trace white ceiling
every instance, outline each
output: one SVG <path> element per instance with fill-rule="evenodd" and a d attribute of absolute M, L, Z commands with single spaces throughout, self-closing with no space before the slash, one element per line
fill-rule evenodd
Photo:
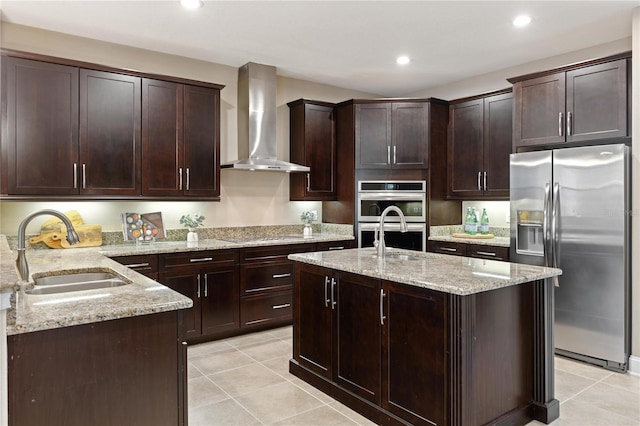
<path fill-rule="evenodd" d="M 205 7 L 195 11 L 184 10 L 177 1 L 51 1 L 1 0 L 2 20 L 9 22 L 239 67 L 249 61 L 277 66 L 277 74 L 385 96 L 405 96 L 417 91 L 450 83 L 516 65 L 625 38 L 631 35 L 632 9 L 640 6 L 640 0 L 611 1 L 239 1 L 205 0 Z M 533 21 L 529 27 L 517 29 L 511 25 L 512 18 L 521 13 L 531 14 Z M 410 55 L 412 62 L 403 68 L 395 64 L 395 58 L 401 54 Z"/>

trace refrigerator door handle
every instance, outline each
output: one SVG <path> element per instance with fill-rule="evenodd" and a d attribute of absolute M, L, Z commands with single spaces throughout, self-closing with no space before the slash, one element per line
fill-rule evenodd
<path fill-rule="evenodd" d="M 550 227 L 550 222 L 549 207 L 551 194 L 550 183 L 548 180 L 545 184 L 544 194 L 545 193 L 544 199 L 543 216 L 543 244 L 544 266 L 551 266 L 550 263 L 551 246 L 550 245 L 551 240 Z"/>
<path fill-rule="evenodd" d="M 552 220 L 552 227 L 551 231 L 552 235 L 553 253 L 553 267 L 558 269 L 558 215 L 559 197 L 559 193 L 560 187 L 558 182 L 554 182 L 553 195 Z M 553 277 L 554 286 L 559 287 L 559 283 L 558 276 Z"/>

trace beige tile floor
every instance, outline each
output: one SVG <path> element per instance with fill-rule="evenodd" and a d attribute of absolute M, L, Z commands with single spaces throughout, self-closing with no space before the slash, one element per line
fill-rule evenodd
<path fill-rule="evenodd" d="M 288 362 L 292 354 L 292 330 L 290 326 L 188 347 L 189 401 L 189 422 L 190 426 L 247 425 L 297 425 L 301 426 L 350 425 L 374 425 L 370 421 L 288 373 Z M 553 422 L 554 426 L 574 425 L 579 426 L 631 425 L 640 426 L 640 377 L 616 373 L 597 367 L 556 356 L 556 396 L 560 401 L 561 418 Z M 535 420 L 527 426 L 543 425 Z"/>

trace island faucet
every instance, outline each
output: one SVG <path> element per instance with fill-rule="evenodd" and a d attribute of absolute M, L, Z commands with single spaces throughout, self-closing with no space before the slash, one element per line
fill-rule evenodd
<path fill-rule="evenodd" d="M 16 265 L 20 276 L 22 280 L 29 280 L 29 270 L 26 258 L 25 251 L 26 240 L 25 231 L 28 224 L 34 217 L 42 215 L 50 215 L 60 218 L 67 228 L 67 240 L 71 246 L 79 242 L 79 238 L 70 220 L 62 213 L 58 211 L 49 209 L 43 209 L 32 213 L 25 217 L 20 224 L 18 230 L 18 248 L 17 246 L 18 255 L 16 261 Z"/>
<path fill-rule="evenodd" d="M 384 224 L 385 218 L 389 212 L 393 211 L 397 213 L 400 218 L 400 231 L 404 233 L 408 230 L 405 217 L 401 209 L 396 206 L 392 205 L 385 208 L 385 209 L 380 216 L 379 225 L 374 232 L 374 246 L 377 250 L 377 257 L 384 257 L 386 248 L 384 236 Z M 378 232 L 380 237 L 378 240 Z"/>

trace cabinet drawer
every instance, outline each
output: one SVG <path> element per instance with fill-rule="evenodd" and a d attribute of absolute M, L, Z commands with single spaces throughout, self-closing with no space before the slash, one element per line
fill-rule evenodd
<path fill-rule="evenodd" d="M 200 251 L 180 253 L 170 254 L 165 254 L 160 256 L 160 268 L 163 270 L 169 270 L 186 266 L 227 265 L 237 264 L 239 256 L 237 250 L 217 250 L 213 251 Z"/>
<path fill-rule="evenodd" d="M 462 243 L 449 242 L 435 241 L 428 241 L 428 251 L 437 253 L 462 256 L 467 256 L 467 249 L 466 244 Z"/>
<path fill-rule="evenodd" d="M 346 249 L 354 248 L 356 247 L 355 240 L 345 240 L 343 241 L 325 242 L 321 242 L 317 243 L 316 248 L 317 251 L 326 251 Z"/>
<path fill-rule="evenodd" d="M 509 254 L 509 248 L 505 247 L 500 247 L 484 245 L 470 244 L 467 247 L 467 256 L 476 258 L 480 258 L 504 261 L 508 260 Z"/>
<path fill-rule="evenodd" d="M 112 257 L 111 259 L 139 273 L 154 279 L 158 279 L 158 255 L 135 255 L 131 256 L 126 256 Z"/>
<path fill-rule="evenodd" d="M 245 297 L 241 299 L 241 328 L 247 328 L 265 325 L 272 323 L 288 322 L 292 321 L 293 307 L 293 291 L 287 291 L 285 292 L 271 293 L 263 295 Z"/>
<path fill-rule="evenodd" d="M 271 290 L 283 290 L 292 288 L 293 284 L 293 263 L 289 261 L 284 262 L 272 263 L 259 263 L 242 265 L 240 269 L 241 283 L 241 290 L 243 294 L 249 294 L 260 291 Z"/>
<path fill-rule="evenodd" d="M 312 243 L 306 244 L 283 245 L 282 246 L 254 247 L 242 249 L 240 257 L 241 263 L 256 262 L 262 262 L 286 260 L 289 254 L 303 252 L 311 252 L 316 250 L 316 245 Z"/>

